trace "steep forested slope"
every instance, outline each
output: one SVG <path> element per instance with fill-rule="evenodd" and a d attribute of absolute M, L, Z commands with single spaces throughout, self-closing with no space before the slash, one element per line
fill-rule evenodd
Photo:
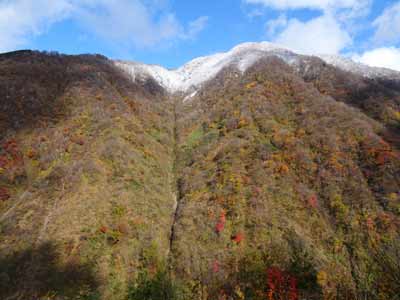
<path fill-rule="evenodd" d="M 314 57 L 305 65 L 291 66 L 273 55 L 260 60 L 243 73 L 234 66 L 228 66 L 189 97 L 184 94 L 170 94 L 155 82 L 144 77 L 133 81 L 105 57 L 50 55 L 28 51 L 0 55 L 0 299 L 102 299 L 106 300 L 185 299 L 392 299 L 399 294 L 399 253 L 400 181 L 399 132 L 400 90 L 398 81 L 371 79 L 342 71 Z"/>
<path fill-rule="evenodd" d="M 394 136 L 398 135 L 400 115 L 400 82 L 397 77 L 392 79 L 387 77 L 365 78 L 359 75 L 343 71 L 325 63 L 318 59 L 314 58 L 300 66 L 300 73 L 306 82 L 311 82 L 322 94 L 331 96 L 336 100 L 358 108 L 372 118 L 382 123 L 386 126 L 386 138 L 400 146 L 399 139 Z"/>
<path fill-rule="evenodd" d="M 131 82 L 105 58 L 90 56 L 74 57 L 24 52 L 0 57 L 0 106 L 2 118 L 0 161 L 0 253 L 0 299 L 40 299 L 44 297 L 68 299 L 93 299 L 101 296 L 105 299 L 123 299 L 132 275 L 146 259 L 165 256 L 169 241 L 169 234 L 175 202 L 172 188 L 173 148 L 173 136 L 172 111 L 163 93 L 153 81 L 139 85 Z"/>
<path fill-rule="evenodd" d="M 398 242 L 400 165 L 397 146 L 384 138 L 386 121 L 379 114 L 374 120 L 366 115 L 376 116 L 365 107 L 366 114 L 350 106 L 358 107 L 359 103 L 344 104 L 315 88 L 316 82 L 306 83 L 298 73 L 277 58 L 269 58 L 250 69 L 241 77 L 233 70 L 226 69 L 194 98 L 181 107 L 178 120 L 180 151 L 180 206 L 173 249 L 175 256 L 174 267 L 180 279 L 190 278 L 198 294 L 213 299 L 228 297 L 252 299 L 266 299 L 269 292 L 270 299 L 297 299 L 296 293 L 302 299 L 362 299 L 392 299 L 399 291 L 393 277 L 398 279 L 399 271 L 395 271 L 395 261 L 377 260 L 382 250 Z M 398 111 L 399 93 L 397 88 L 391 101 L 379 103 L 380 108 L 389 110 L 392 102 Z M 344 72 L 343 75 L 373 89 L 367 80 Z M 348 84 L 349 88 L 343 87 L 345 94 L 355 93 L 354 85 Z M 333 79 L 331 91 L 335 97 L 339 92 Z M 393 92 L 387 88 L 376 93 Z M 388 249 L 385 255 L 391 256 Z"/>

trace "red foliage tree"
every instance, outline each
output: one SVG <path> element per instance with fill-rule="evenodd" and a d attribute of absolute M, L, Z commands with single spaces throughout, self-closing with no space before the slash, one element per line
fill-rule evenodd
<path fill-rule="evenodd" d="M 0 156 L 0 167 L 2 168 L 9 167 L 10 165 L 14 166 L 22 163 L 23 162 L 23 158 L 22 154 L 19 149 L 17 142 L 15 139 L 10 139 L 2 144 L 3 155 Z"/>
<path fill-rule="evenodd" d="M 219 221 L 216 225 L 215 229 L 218 234 L 224 229 L 225 224 Z"/>
<path fill-rule="evenodd" d="M 227 298 L 227 296 L 224 290 L 220 290 L 218 297 L 218 300 L 226 300 Z"/>
<path fill-rule="evenodd" d="M 398 158 L 396 154 L 394 152 L 390 151 L 382 151 L 377 154 L 376 159 L 378 165 L 384 165 L 388 163 L 394 159 L 396 159 Z"/>
<path fill-rule="evenodd" d="M 108 232 L 108 228 L 105 226 L 101 226 L 99 229 L 100 232 L 104 234 Z"/>
<path fill-rule="evenodd" d="M 218 273 L 220 269 L 219 261 L 217 260 L 216 259 L 213 263 L 212 269 L 214 273 Z"/>
<path fill-rule="evenodd" d="M 231 239 L 232 239 L 232 241 L 238 244 L 242 242 L 244 238 L 244 237 L 243 233 L 238 233 L 234 235 L 233 235 Z"/>
<path fill-rule="evenodd" d="M 222 211 L 220 215 L 219 220 L 216 225 L 215 228 L 216 233 L 220 234 L 219 233 L 224 229 L 226 221 L 226 215 L 224 211 Z"/>
<path fill-rule="evenodd" d="M 0 168 L 5 168 L 8 164 L 8 158 L 4 155 L 2 156 L 0 156 Z"/>
<path fill-rule="evenodd" d="M 267 270 L 267 285 L 268 289 L 267 298 L 269 300 L 298 300 L 297 279 L 283 271 L 277 267 L 272 267 Z"/>
<path fill-rule="evenodd" d="M 0 201 L 4 201 L 9 199 L 11 197 L 7 189 L 5 188 L 0 188 Z"/>
<path fill-rule="evenodd" d="M 220 215 L 220 221 L 224 223 L 226 222 L 226 215 L 225 211 L 222 211 Z"/>
<path fill-rule="evenodd" d="M 289 284 L 288 299 L 291 300 L 297 300 L 298 298 L 297 281 L 297 279 L 291 276 L 289 278 Z"/>
<path fill-rule="evenodd" d="M 317 195 L 313 194 L 315 195 L 313 195 L 308 199 L 308 203 L 310 207 L 315 209 L 316 208 L 318 207 L 318 200 Z"/>
<path fill-rule="evenodd" d="M 267 270 L 267 275 L 268 295 L 268 300 L 273 300 L 275 299 L 274 295 L 278 293 L 279 293 L 282 288 L 281 285 L 282 285 L 284 281 L 284 277 L 282 272 L 279 268 L 275 267 L 272 267 Z"/>
<path fill-rule="evenodd" d="M 21 154 L 18 148 L 17 141 L 13 139 L 6 141 L 3 145 L 3 149 L 15 160 L 17 160 L 21 158 Z"/>
<path fill-rule="evenodd" d="M 375 223 L 372 217 L 368 217 L 366 221 L 366 225 L 368 230 L 371 231 L 374 229 L 375 225 Z"/>

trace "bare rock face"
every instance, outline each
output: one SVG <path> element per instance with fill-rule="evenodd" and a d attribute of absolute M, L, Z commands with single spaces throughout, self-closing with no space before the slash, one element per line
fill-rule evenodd
<path fill-rule="evenodd" d="M 197 59 L 174 71 L 137 63 L 113 62 L 102 56 L 69 56 L 26 51 L 0 55 L 0 299 L 113 299 L 117 300 L 168 299 L 392 299 L 399 294 L 400 158 L 400 83 L 395 72 L 364 67 L 346 68 L 341 61 L 302 56 L 268 43 L 251 43 L 237 46 L 231 51 Z"/>

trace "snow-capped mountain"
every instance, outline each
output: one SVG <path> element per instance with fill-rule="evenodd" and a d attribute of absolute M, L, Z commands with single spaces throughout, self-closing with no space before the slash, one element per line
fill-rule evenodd
<path fill-rule="evenodd" d="M 328 57 L 324 60 L 359 75 L 340 70 L 317 57 L 300 55 L 268 43 L 240 45 L 230 51 L 196 59 L 176 70 L 136 63 L 117 62 L 135 81 L 103 55 L 69 55 L 26 50 L 0 54 L 0 299 L 48 300 L 50 293 L 56 300 L 79 299 L 241 299 L 264 300 L 266 292 L 273 292 L 275 299 L 361 299 L 400 300 L 399 271 L 400 235 L 400 73 L 363 66 L 339 57 Z M 362 76 L 384 76 L 388 78 L 369 79 Z M 281 289 L 270 285 L 278 279 Z M 271 55 L 279 56 L 289 65 Z"/>
<path fill-rule="evenodd" d="M 192 93 L 198 89 L 203 83 L 213 78 L 224 68 L 228 66 L 235 66 L 241 73 L 262 58 L 269 56 L 276 56 L 280 58 L 290 65 L 297 66 L 305 62 L 308 57 L 294 52 L 291 50 L 281 46 L 267 42 L 262 42 L 258 43 L 246 43 L 238 45 L 231 50 L 227 52 L 197 58 L 189 62 L 180 68 L 173 70 L 169 70 L 157 65 L 147 65 L 142 63 L 123 61 L 116 61 L 115 64 L 129 74 L 133 80 L 151 78 L 158 82 L 159 84 L 171 93 L 181 92 L 186 93 Z M 318 55 L 318 57 L 327 63 L 346 71 L 356 73 L 366 77 L 400 77 L 400 73 L 387 69 L 370 67 L 339 56 L 325 55 Z"/>

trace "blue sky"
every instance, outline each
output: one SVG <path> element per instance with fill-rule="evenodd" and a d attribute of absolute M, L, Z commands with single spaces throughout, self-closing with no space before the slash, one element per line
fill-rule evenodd
<path fill-rule="evenodd" d="M 178 0 L 0 0 L 0 52 L 25 49 L 53 50 L 68 54 L 89 53 L 100 53 L 112 58 L 126 59 L 159 64 L 171 68 L 177 67 L 196 57 L 228 50 L 240 43 L 252 41 L 271 41 L 305 54 L 340 54 L 371 65 L 382 66 L 400 70 L 400 0 L 204 0 L 200 1 Z"/>

